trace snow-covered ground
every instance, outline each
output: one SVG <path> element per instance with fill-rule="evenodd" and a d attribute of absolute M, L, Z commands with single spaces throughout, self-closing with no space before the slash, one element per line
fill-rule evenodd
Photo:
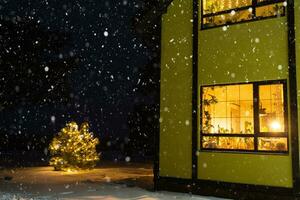
<path fill-rule="evenodd" d="M 10 200 L 17 199 L 21 200 L 25 199 L 42 200 L 54 199 L 71 200 L 103 200 L 101 199 L 110 200 L 170 200 L 174 199 L 179 200 L 185 200 L 189 199 L 194 200 L 213 200 L 213 199 L 217 200 L 217 198 L 211 197 L 204 197 L 185 194 L 166 192 L 150 192 L 143 189 L 138 188 L 134 187 L 127 187 L 123 185 L 107 184 L 102 184 L 97 187 L 93 187 L 94 189 L 77 190 L 77 191 L 70 190 L 69 192 L 65 192 L 54 194 L 42 194 L 38 195 L 26 194 L 22 194 L 0 193 L 0 199 Z"/>
<path fill-rule="evenodd" d="M 120 166 L 115 164 L 105 164 L 91 171 L 73 172 L 56 172 L 50 167 L 41 167 L 23 168 L 0 170 L 0 199 L 6 200 L 16 199 L 25 200 L 29 199 L 38 200 L 58 199 L 71 200 L 87 199 L 85 200 L 98 199 L 116 200 L 120 199 L 145 200 L 154 200 L 163 199 L 161 200 L 178 199 L 210 200 L 219 198 L 209 197 L 205 197 L 187 194 L 175 193 L 162 191 L 158 192 L 151 191 L 152 185 L 152 170 L 150 165 L 129 164 Z"/>

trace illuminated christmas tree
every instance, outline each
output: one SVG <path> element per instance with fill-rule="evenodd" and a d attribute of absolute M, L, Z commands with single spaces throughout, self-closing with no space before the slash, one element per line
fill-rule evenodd
<path fill-rule="evenodd" d="M 99 142 L 98 138 L 94 138 L 93 134 L 89 132 L 89 126 L 86 122 L 81 125 L 80 129 L 78 129 L 78 125 L 74 122 L 69 122 L 58 134 L 52 141 L 49 148 L 50 149 L 50 153 L 52 157 L 50 160 L 50 165 L 53 166 L 55 170 L 69 171 L 81 169 L 90 169 L 94 168 L 99 158 L 98 154 L 96 150 L 96 146 Z"/>

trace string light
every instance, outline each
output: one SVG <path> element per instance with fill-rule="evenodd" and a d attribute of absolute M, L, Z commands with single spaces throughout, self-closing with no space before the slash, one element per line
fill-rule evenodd
<path fill-rule="evenodd" d="M 99 159 L 96 149 L 96 145 L 99 144 L 99 140 L 93 136 L 93 134 L 89 132 L 89 126 L 87 122 L 83 123 L 79 129 L 76 122 L 69 122 L 59 133 L 52 141 L 49 147 L 50 153 L 53 156 L 50 160 L 50 165 L 54 166 L 55 170 L 67 171 L 72 171 L 80 169 L 90 169 L 94 167 Z"/>

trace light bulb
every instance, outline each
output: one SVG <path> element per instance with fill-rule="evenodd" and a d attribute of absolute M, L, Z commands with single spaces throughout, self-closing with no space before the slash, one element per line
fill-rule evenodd
<path fill-rule="evenodd" d="M 274 131 L 279 131 L 281 129 L 281 125 L 278 121 L 274 121 L 269 125 L 271 125 L 271 129 Z"/>

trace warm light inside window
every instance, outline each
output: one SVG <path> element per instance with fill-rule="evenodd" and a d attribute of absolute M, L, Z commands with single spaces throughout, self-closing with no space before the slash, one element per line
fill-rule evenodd
<path fill-rule="evenodd" d="M 205 88 L 203 94 L 203 128 L 205 133 L 227 133 L 250 134 L 254 134 L 253 125 L 253 88 L 252 84 L 245 84 L 243 85 L 223 86 L 209 87 Z"/>
<path fill-rule="evenodd" d="M 203 27 L 212 27 L 226 24 L 252 20 L 263 18 L 281 16 L 285 16 L 285 9 L 286 3 L 282 1 L 281 2 L 277 2 L 265 0 L 260 0 L 256 1 L 252 0 L 202 0 L 203 17 L 202 15 L 203 23 Z"/>
<path fill-rule="evenodd" d="M 202 136 L 202 148 L 206 149 L 251 150 L 257 149 L 260 151 L 287 151 L 287 133 L 285 125 L 285 109 L 284 84 L 280 83 L 269 84 L 257 83 L 252 84 L 243 84 L 202 87 L 202 124 L 201 128 Z"/>
<path fill-rule="evenodd" d="M 246 138 L 240 137 L 210 137 L 208 136 L 203 138 L 203 145 L 205 148 L 214 149 L 228 149 L 247 150 L 253 150 L 254 148 L 254 138 L 249 138 L 251 137 Z"/>
<path fill-rule="evenodd" d="M 277 121 L 273 121 L 271 124 L 271 130 L 277 132 L 275 131 L 280 131 L 281 129 L 281 124 Z"/>
<path fill-rule="evenodd" d="M 207 87 L 203 88 L 203 118 L 202 125 L 203 133 L 212 134 L 250 134 L 254 134 L 253 107 L 253 84 L 242 84 L 240 85 L 217 86 Z M 203 145 L 205 148 L 226 149 L 231 149 L 254 150 L 254 142 L 253 138 L 227 137 L 205 137 L 203 140 Z"/>
<path fill-rule="evenodd" d="M 272 85 L 263 85 L 259 87 L 259 110 L 260 116 L 259 114 L 260 122 L 260 132 L 284 132 L 284 104 L 283 89 L 283 85 L 281 84 L 274 84 Z"/>
<path fill-rule="evenodd" d="M 228 10 L 241 7 L 248 6 L 252 4 L 252 0 L 203 0 L 203 9 L 205 14 L 208 13 L 213 13 L 221 11 Z"/>
<path fill-rule="evenodd" d="M 258 139 L 258 149 L 262 151 L 287 151 L 288 146 L 287 142 L 287 138 L 269 137 L 263 137 Z"/>

